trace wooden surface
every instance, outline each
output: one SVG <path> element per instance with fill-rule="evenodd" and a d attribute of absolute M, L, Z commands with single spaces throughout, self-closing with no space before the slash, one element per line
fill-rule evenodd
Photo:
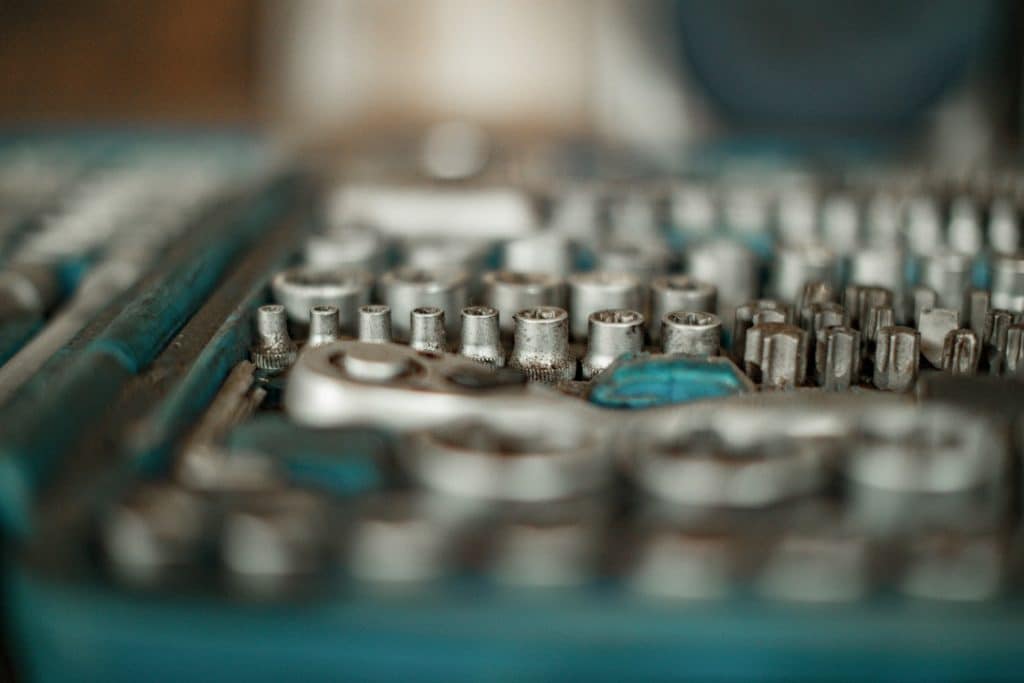
<path fill-rule="evenodd" d="M 253 118 L 256 108 L 256 63 L 258 4 L 255 0 L 201 0 L 197 2 L 174 2 L 167 0 L 0 0 L 0 122 L 20 121 L 145 120 L 217 122 Z"/>

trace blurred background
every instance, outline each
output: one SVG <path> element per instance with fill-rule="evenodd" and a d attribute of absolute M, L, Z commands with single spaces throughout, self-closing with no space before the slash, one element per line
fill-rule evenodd
<path fill-rule="evenodd" d="M 941 161 L 973 162 L 1015 153 L 1021 130 L 1021 13 L 1017 2 L 994 0 L 926 0 L 814 2 L 810 0 L 692 2 L 667 0 L 293 0 L 209 0 L 185 5 L 168 1 L 84 0 L 77 2 L 6 0 L 0 8 L 0 121 L 5 127 L 27 124 L 140 123 L 239 124 L 273 131 L 280 139 L 318 145 L 422 129 L 439 121 L 464 119 L 504 139 L 582 139 L 658 153 L 713 140 L 751 140 L 817 145 L 839 140 L 921 150 Z"/>

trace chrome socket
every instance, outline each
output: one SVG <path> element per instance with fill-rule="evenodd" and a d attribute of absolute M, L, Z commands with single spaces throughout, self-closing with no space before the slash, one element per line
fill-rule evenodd
<path fill-rule="evenodd" d="M 716 287 L 718 298 L 718 308 L 715 312 L 724 320 L 731 320 L 736 307 L 757 297 L 759 292 L 759 272 L 757 256 L 748 248 L 738 242 L 730 240 L 713 240 L 695 246 L 687 252 L 687 273 L 699 281 L 710 283 Z"/>
<path fill-rule="evenodd" d="M 395 339 L 399 341 L 407 341 L 410 336 L 411 313 L 414 309 L 424 307 L 435 307 L 444 311 L 449 334 L 454 337 L 458 332 L 457 327 L 461 310 L 467 305 L 468 291 L 468 277 L 463 271 L 442 269 L 429 270 L 404 267 L 387 272 L 380 278 L 379 285 L 381 301 L 390 307 L 392 316 L 392 328 Z"/>
<path fill-rule="evenodd" d="M 522 310 L 514 315 L 514 342 L 508 365 L 523 372 L 529 380 L 550 383 L 574 379 L 576 372 L 576 362 L 569 348 L 569 316 L 565 310 L 557 307 L 536 307 Z"/>
<path fill-rule="evenodd" d="M 306 344 L 312 347 L 320 346 L 337 341 L 340 337 L 340 328 L 338 307 L 331 305 L 319 305 L 310 309 L 309 328 L 309 334 Z"/>
<path fill-rule="evenodd" d="M 904 282 L 905 272 L 905 253 L 896 246 L 861 248 L 849 256 L 849 270 L 848 281 L 856 285 L 885 288 L 894 292 L 902 292 L 905 288 Z"/>
<path fill-rule="evenodd" d="M 581 361 L 581 372 L 583 379 L 591 379 L 609 366 L 620 356 L 627 353 L 637 353 L 643 350 L 644 334 L 644 316 L 637 311 L 622 309 L 610 309 L 596 312 L 590 315 L 587 351 Z"/>
<path fill-rule="evenodd" d="M 714 313 L 717 309 L 717 290 L 714 285 L 685 275 L 669 275 L 654 279 L 651 283 L 651 318 L 648 325 L 649 340 L 654 344 L 661 342 L 661 332 L 662 320 L 666 314 L 677 312 L 705 312 Z"/>
<path fill-rule="evenodd" d="M 995 258 L 992 267 L 992 292 L 991 303 L 993 307 L 1020 313 L 1024 311 L 1024 256 L 1017 255 L 1013 256 L 1003 255 Z"/>
<path fill-rule="evenodd" d="M 505 334 L 511 334 L 513 327 L 513 316 L 520 310 L 542 306 L 563 306 L 565 298 L 565 286 L 563 280 L 556 276 L 543 273 L 502 270 L 488 272 L 483 275 L 483 302 L 498 311 L 501 331 Z"/>
<path fill-rule="evenodd" d="M 409 346 L 418 352 L 427 353 L 444 353 L 447 348 L 447 342 L 445 326 L 445 314 L 442 309 L 435 307 L 417 307 L 410 312 L 410 339 Z"/>
<path fill-rule="evenodd" d="M 572 338 L 584 342 L 587 338 L 590 315 L 595 312 L 608 309 L 625 309 L 643 312 L 647 310 L 645 289 L 637 278 L 625 273 L 592 271 L 584 273 L 577 273 L 569 277 L 569 310 L 571 314 L 571 328 Z"/>
<path fill-rule="evenodd" d="M 920 262 L 920 283 L 933 289 L 937 293 L 938 305 L 943 308 L 961 311 L 964 304 L 964 294 L 970 285 L 972 265 L 971 256 L 948 249 L 944 249 L 922 256 Z M 996 307 L 1004 307 L 997 303 Z"/>
<path fill-rule="evenodd" d="M 783 246 L 776 250 L 774 262 L 771 295 L 775 298 L 788 302 L 796 302 L 808 282 L 824 282 L 833 285 L 838 279 L 838 262 L 835 254 L 823 246 L 815 244 L 803 244 L 794 246 Z"/>
<path fill-rule="evenodd" d="M 462 322 L 459 354 L 463 356 L 494 367 L 503 367 L 505 363 L 505 353 L 501 343 L 499 324 L 499 312 L 494 308 L 487 306 L 471 306 L 462 309 Z"/>
<path fill-rule="evenodd" d="M 256 312 L 256 338 L 251 349 L 251 358 L 256 367 L 269 372 L 281 372 L 293 364 L 297 355 L 297 347 L 288 332 L 286 311 L 284 306 L 279 304 L 267 304 L 259 307 Z"/>
<path fill-rule="evenodd" d="M 374 304 L 360 307 L 358 311 L 358 337 L 359 341 L 371 343 L 392 343 L 391 311 L 390 306 Z"/>
<path fill-rule="evenodd" d="M 693 358 L 705 358 L 718 355 L 720 351 L 721 329 L 721 320 L 713 313 L 701 312 L 677 311 L 664 314 L 662 329 L 662 351 L 667 354 L 677 354 Z"/>
<path fill-rule="evenodd" d="M 359 306 L 369 303 L 373 276 L 366 272 L 306 266 L 298 266 L 281 272 L 274 276 L 271 287 L 275 301 L 283 305 L 290 321 L 304 325 L 308 323 L 311 308 L 321 305 L 332 305 L 338 308 L 340 328 L 346 332 L 354 332 L 357 324 L 357 313 Z"/>

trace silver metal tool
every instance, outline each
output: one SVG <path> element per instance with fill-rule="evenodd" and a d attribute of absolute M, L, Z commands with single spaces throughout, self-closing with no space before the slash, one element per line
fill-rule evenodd
<path fill-rule="evenodd" d="M 934 308 L 938 307 L 938 295 L 932 288 L 920 285 L 911 288 L 905 297 L 903 303 L 902 324 L 909 326 L 916 326 L 920 317 L 921 311 L 927 308 Z"/>
<path fill-rule="evenodd" d="M 604 243 L 594 250 L 594 267 L 596 271 L 612 273 L 616 272 L 630 274 L 642 282 L 646 282 L 667 271 L 670 251 L 657 244 L 637 243 L 633 237 L 633 241 L 622 240 Z"/>
<path fill-rule="evenodd" d="M 576 362 L 569 348 L 569 318 L 566 310 L 556 307 L 537 307 L 522 310 L 514 315 L 514 342 L 508 365 L 522 371 L 530 380 L 550 383 L 573 379 L 576 373 Z"/>
<path fill-rule="evenodd" d="M 676 312 L 705 312 L 714 313 L 717 309 L 717 290 L 714 285 L 685 275 L 668 275 L 653 279 L 651 283 L 651 316 L 648 326 L 649 338 L 653 344 L 661 343 L 661 331 L 662 319 L 666 314 Z"/>
<path fill-rule="evenodd" d="M 419 585 L 438 579 L 447 573 L 453 565 L 452 552 L 457 541 L 457 528 L 441 513 L 437 511 L 427 497 L 410 494 L 384 494 L 362 502 L 357 509 L 343 548 L 343 561 L 349 574 L 355 579 L 381 586 L 408 586 Z"/>
<path fill-rule="evenodd" d="M 380 279 L 378 285 L 382 302 L 390 307 L 392 316 L 392 328 L 395 338 L 400 341 L 408 341 L 410 334 L 411 311 L 421 307 L 435 307 L 444 311 L 449 334 L 454 337 L 458 332 L 457 327 L 461 310 L 466 306 L 468 295 L 468 277 L 464 271 L 445 269 L 429 270 L 407 267 L 386 272 Z"/>
<path fill-rule="evenodd" d="M 296 359 L 297 347 L 288 332 L 285 306 L 278 304 L 267 304 L 259 307 L 256 312 L 256 338 L 251 349 L 252 362 L 259 368 L 269 372 L 280 372 L 291 366 Z"/>
<path fill-rule="evenodd" d="M 332 269 L 354 271 L 362 271 L 377 275 L 386 268 L 388 243 L 377 231 L 365 226 L 349 225 L 311 236 L 306 242 L 304 250 L 304 260 L 307 265 L 320 269 Z"/>
<path fill-rule="evenodd" d="M 965 296 L 966 325 L 979 336 L 978 337 L 983 339 L 985 334 L 985 327 L 989 312 L 991 308 L 991 296 L 988 290 L 971 288 Z"/>
<path fill-rule="evenodd" d="M 737 578 L 741 542 L 736 536 L 721 529 L 698 529 L 677 528 L 664 525 L 644 533 L 631 554 L 633 561 L 625 580 L 630 590 L 641 595 L 659 599 L 690 600 L 712 600 L 722 598 L 734 591 Z"/>
<path fill-rule="evenodd" d="M 950 207 L 950 217 L 947 229 L 949 245 L 953 249 L 962 253 L 969 254 L 978 253 L 984 245 L 984 232 L 979 210 L 973 199 L 968 196 L 960 196 L 953 201 Z"/>
<path fill-rule="evenodd" d="M 611 477 L 611 460 L 592 432 L 569 423 L 541 425 L 527 431 L 472 422 L 460 422 L 447 426 L 415 432 L 410 437 L 410 447 L 402 461 L 404 467 L 416 481 L 430 489 L 452 495 L 495 501 L 536 502 L 569 498 L 604 487 Z"/>
<path fill-rule="evenodd" d="M 903 392 L 913 387 L 917 380 L 920 350 L 920 334 L 916 329 L 899 326 L 880 328 L 876 342 L 876 348 L 873 366 L 873 383 L 880 390 Z"/>
<path fill-rule="evenodd" d="M 820 244 L 803 244 L 799 245 L 782 246 L 776 250 L 773 271 L 771 294 L 775 298 L 788 302 L 796 302 L 807 282 L 824 282 L 833 285 L 838 279 L 838 262 L 834 252 Z"/>
<path fill-rule="evenodd" d="M 945 244 L 942 227 L 941 212 L 937 202 L 934 198 L 926 196 L 918 196 L 910 199 L 907 205 L 907 218 L 906 237 L 908 246 L 914 254 L 925 254 Z"/>
<path fill-rule="evenodd" d="M 797 300 L 795 309 L 800 312 L 806 307 L 816 304 L 833 303 L 836 301 L 836 291 L 834 285 L 830 283 L 822 281 L 812 281 L 805 284 Z"/>
<path fill-rule="evenodd" d="M 1007 199 L 998 199 L 992 203 L 990 209 L 989 222 L 987 228 L 988 242 L 991 248 L 997 253 L 1009 254 L 1016 252 L 1023 246 L 1021 242 L 1021 227 L 1018 212 L 1013 202 Z"/>
<path fill-rule="evenodd" d="M 501 343 L 499 324 L 499 312 L 494 308 L 487 306 L 472 306 L 462 309 L 461 342 L 459 348 L 460 355 L 490 366 L 503 367 L 505 363 L 505 352 Z"/>
<path fill-rule="evenodd" d="M 222 560 L 237 587 L 250 592 L 275 591 L 283 587 L 287 581 L 310 575 L 324 568 L 328 514 L 325 501 L 311 492 L 299 489 L 279 489 L 256 496 L 240 497 L 229 507 L 221 530 L 220 549 Z"/>
<path fill-rule="evenodd" d="M 376 343 L 390 343 L 392 339 L 392 316 L 390 307 L 386 305 L 372 304 L 359 307 L 358 313 L 358 339 L 363 342 Z"/>
<path fill-rule="evenodd" d="M 971 278 L 972 260 L 970 256 L 950 249 L 940 249 L 923 256 L 919 260 L 920 276 L 920 283 L 933 289 L 937 294 L 939 307 L 961 311 L 964 303 L 964 294 L 969 286 Z"/>
<path fill-rule="evenodd" d="M 772 311 L 778 314 L 773 320 L 764 322 L 780 322 L 779 317 L 781 315 L 781 322 L 789 322 L 791 313 L 789 307 L 782 303 L 771 299 L 761 299 L 747 302 L 735 308 L 731 340 L 732 355 L 737 362 L 742 365 L 746 348 L 746 338 L 748 329 L 755 324 L 754 317 L 766 311 Z"/>
<path fill-rule="evenodd" d="M 307 345 L 314 347 L 334 342 L 338 340 L 341 334 L 338 307 L 331 305 L 318 305 L 311 307 L 309 315 L 309 334 L 307 340 Z"/>
<path fill-rule="evenodd" d="M 310 309 L 319 305 L 332 305 L 338 308 L 341 328 L 349 333 L 355 331 L 358 307 L 369 303 L 372 277 L 368 272 L 343 270 L 306 266 L 299 266 L 278 273 L 271 281 L 271 287 L 275 301 L 283 305 L 290 321 L 304 325 L 309 322 Z"/>
<path fill-rule="evenodd" d="M 526 273 L 544 275 L 559 281 L 573 270 L 574 257 L 572 245 L 565 235 L 553 232 L 547 232 L 507 241 L 502 248 L 502 266 L 505 271 L 516 273 Z M 565 226 L 570 230 L 579 229 L 578 225 Z M 547 305 L 551 302 L 539 302 L 532 305 Z"/>
<path fill-rule="evenodd" d="M 488 555 L 487 568 L 490 575 L 501 584 L 518 587 L 564 588 L 582 585 L 594 575 L 600 540 L 596 522 L 600 520 L 601 506 L 569 503 L 550 504 L 525 506 L 499 521 Z"/>
<path fill-rule="evenodd" d="M 852 252 L 849 257 L 848 281 L 856 285 L 883 288 L 896 292 L 904 291 L 905 254 L 897 245 L 876 247 L 865 247 Z"/>
<path fill-rule="evenodd" d="M 1024 322 L 1016 322 L 1007 329 L 1006 338 L 1006 351 L 1005 349 L 1003 368 L 1005 374 L 1014 375 L 1018 375 L 1024 373 Z"/>
<path fill-rule="evenodd" d="M 581 360 L 581 377 L 589 380 L 604 370 L 623 354 L 640 352 L 643 348 L 644 336 L 644 316 L 637 311 L 622 309 L 607 309 L 590 314 L 589 329 L 586 353 Z"/>
<path fill-rule="evenodd" d="M 951 332 L 960 327 L 960 315 L 959 310 L 939 308 L 922 309 L 918 323 L 921 340 L 921 353 L 934 367 L 938 368 L 942 367 L 942 355 L 946 337 Z"/>
<path fill-rule="evenodd" d="M 970 534 L 933 531 L 923 537 L 911 540 L 903 555 L 903 572 L 898 586 L 904 594 L 917 599 L 951 601 L 960 603 L 990 600 L 1000 592 L 1005 582 L 1007 560 L 1003 542 L 997 533 Z"/>
<path fill-rule="evenodd" d="M 996 309 L 989 311 L 986 318 L 985 329 L 982 337 L 983 349 L 983 355 L 987 363 L 989 373 L 993 375 L 1001 375 L 1005 365 L 1008 331 L 1014 320 L 1013 314 L 1007 311 Z"/>
<path fill-rule="evenodd" d="M 641 490 L 657 498 L 679 504 L 739 507 L 759 507 L 813 492 L 821 487 L 825 480 L 825 460 L 823 452 L 808 442 L 772 442 L 750 447 L 738 447 L 726 443 L 712 433 L 699 433 L 666 440 L 655 438 L 653 442 L 639 445 L 629 463 L 629 472 Z"/>
<path fill-rule="evenodd" d="M 440 308 L 428 306 L 414 308 L 410 313 L 410 337 L 409 346 L 420 353 L 444 353 L 447 349 L 447 341 L 445 325 L 445 312 Z"/>
<path fill-rule="evenodd" d="M 856 284 L 845 287 L 843 305 L 849 315 L 850 325 L 864 331 L 863 325 L 869 310 L 876 307 L 892 307 L 894 303 L 894 296 L 892 291 L 884 287 Z"/>
<path fill-rule="evenodd" d="M 790 389 L 804 384 L 808 363 L 808 335 L 806 331 L 797 326 L 784 323 L 763 323 L 752 326 L 747 332 L 745 342 L 744 365 L 746 371 L 753 381 L 768 389 Z"/>
<path fill-rule="evenodd" d="M 992 263 L 992 293 L 991 302 L 993 307 L 1019 313 L 1024 311 L 1024 255 L 1002 255 L 995 257 Z"/>
<path fill-rule="evenodd" d="M 485 273 L 482 278 L 483 290 L 483 303 L 498 310 L 502 333 L 511 334 L 513 327 L 513 316 L 520 310 L 541 306 L 565 306 L 565 283 L 559 277 L 543 273 L 502 270 Z"/>
<path fill-rule="evenodd" d="M 941 369 L 956 375 L 974 375 L 977 370 L 981 352 L 981 345 L 979 336 L 971 330 L 965 329 L 957 329 L 948 333 L 945 339 L 942 354 Z"/>
<path fill-rule="evenodd" d="M 569 294 L 569 309 L 571 316 L 571 333 L 574 340 L 583 341 L 587 338 L 590 315 L 594 312 L 611 308 L 646 311 L 647 307 L 645 288 L 636 277 L 625 273 L 592 271 L 573 275 L 568 278 Z"/>
<path fill-rule="evenodd" d="M 157 581 L 170 571 L 181 573 L 185 568 L 198 562 L 207 516 L 200 497 L 174 484 L 154 482 L 134 489 L 104 516 L 101 531 L 102 543 L 108 560 L 120 576 L 130 581 L 145 584 Z"/>
<path fill-rule="evenodd" d="M 715 314 L 704 312 L 677 311 L 668 313 L 663 317 L 662 333 L 662 351 L 667 354 L 677 354 L 694 358 L 705 358 L 718 355 L 720 350 L 721 330 L 721 321 Z"/>
<path fill-rule="evenodd" d="M 860 379 L 862 354 L 860 342 L 860 332 L 848 326 L 831 326 L 825 328 L 816 335 L 816 347 L 815 357 L 817 382 L 825 391 L 844 391 L 856 385 Z"/>
<path fill-rule="evenodd" d="M 866 594 L 870 583 L 870 556 L 868 539 L 862 534 L 841 529 L 810 531 L 798 530 L 787 532 L 770 549 L 768 556 L 755 581 L 757 593 L 775 600 L 811 603 L 838 603 L 858 600 Z"/>
<path fill-rule="evenodd" d="M 859 205 L 854 197 L 844 193 L 836 193 L 827 197 L 822 206 L 821 225 L 823 242 L 827 244 L 838 253 L 846 254 L 856 249 L 861 241 L 861 217 Z"/>
<path fill-rule="evenodd" d="M 686 273 L 700 281 L 709 283 L 715 286 L 718 293 L 718 308 L 715 312 L 724 320 L 731 320 L 736 307 L 757 297 L 759 293 L 758 257 L 748 248 L 739 242 L 725 239 L 718 239 L 697 244 L 686 253 Z"/>

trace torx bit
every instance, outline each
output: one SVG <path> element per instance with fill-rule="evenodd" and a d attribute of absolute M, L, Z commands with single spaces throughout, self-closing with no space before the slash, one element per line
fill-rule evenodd
<path fill-rule="evenodd" d="M 873 307 L 893 306 L 893 292 L 885 287 L 859 285 L 855 284 L 847 286 L 844 292 L 843 304 L 849 315 L 849 324 L 858 329 L 865 331 L 863 325 L 868 312 Z"/>
<path fill-rule="evenodd" d="M 985 328 L 982 338 L 984 349 L 984 355 L 989 373 L 993 375 L 1000 375 L 1004 372 L 1008 329 L 1013 325 L 1014 317 L 1011 312 L 999 309 L 995 309 L 988 312 L 986 319 Z"/>
<path fill-rule="evenodd" d="M 854 328 L 846 326 L 833 326 L 824 329 L 817 339 L 816 359 L 817 383 L 827 391 L 844 391 L 857 384 L 861 373 L 860 333 Z"/>
<path fill-rule="evenodd" d="M 751 327 L 747 332 L 745 342 L 744 365 L 747 374 L 764 388 L 777 389 L 787 389 L 802 385 L 806 376 L 808 348 L 808 333 L 798 326 L 782 323 L 765 323 Z"/>
<path fill-rule="evenodd" d="M 942 369 L 956 375 L 972 375 L 976 373 L 981 351 L 979 336 L 971 330 L 965 329 L 957 329 L 948 333 L 945 339 L 942 355 Z"/>
<path fill-rule="evenodd" d="M 878 389 L 889 391 L 904 392 L 912 388 L 917 380 L 920 351 L 920 333 L 915 329 L 902 326 L 884 327 L 878 331 L 873 373 L 873 382 Z"/>
<path fill-rule="evenodd" d="M 1006 341 L 1006 347 L 1004 358 L 1003 374 L 1010 375 L 1018 375 L 1024 373 L 1024 322 L 1018 322 L 1007 328 Z"/>
<path fill-rule="evenodd" d="M 960 327 L 960 315 L 958 310 L 943 308 L 929 308 L 921 311 L 917 327 L 920 332 L 921 340 L 921 353 L 933 367 L 942 368 L 942 351 L 945 343 L 946 335 Z"/>
<path fill-rule="evenodd" d="M 780 302 L 770 299 L 761 299 L 748 302 L 739 306 L 735 310 L 731 341 L 731 348 L 733 356 L 737 363 L 742 365 L 746 348 L 746 337 L 747 331 L 754 323 L 754 316 L 762 311 L 769 310 L 781 312 L 784 318 L 783 322 L 790 322 L 790 309 Z"/>

